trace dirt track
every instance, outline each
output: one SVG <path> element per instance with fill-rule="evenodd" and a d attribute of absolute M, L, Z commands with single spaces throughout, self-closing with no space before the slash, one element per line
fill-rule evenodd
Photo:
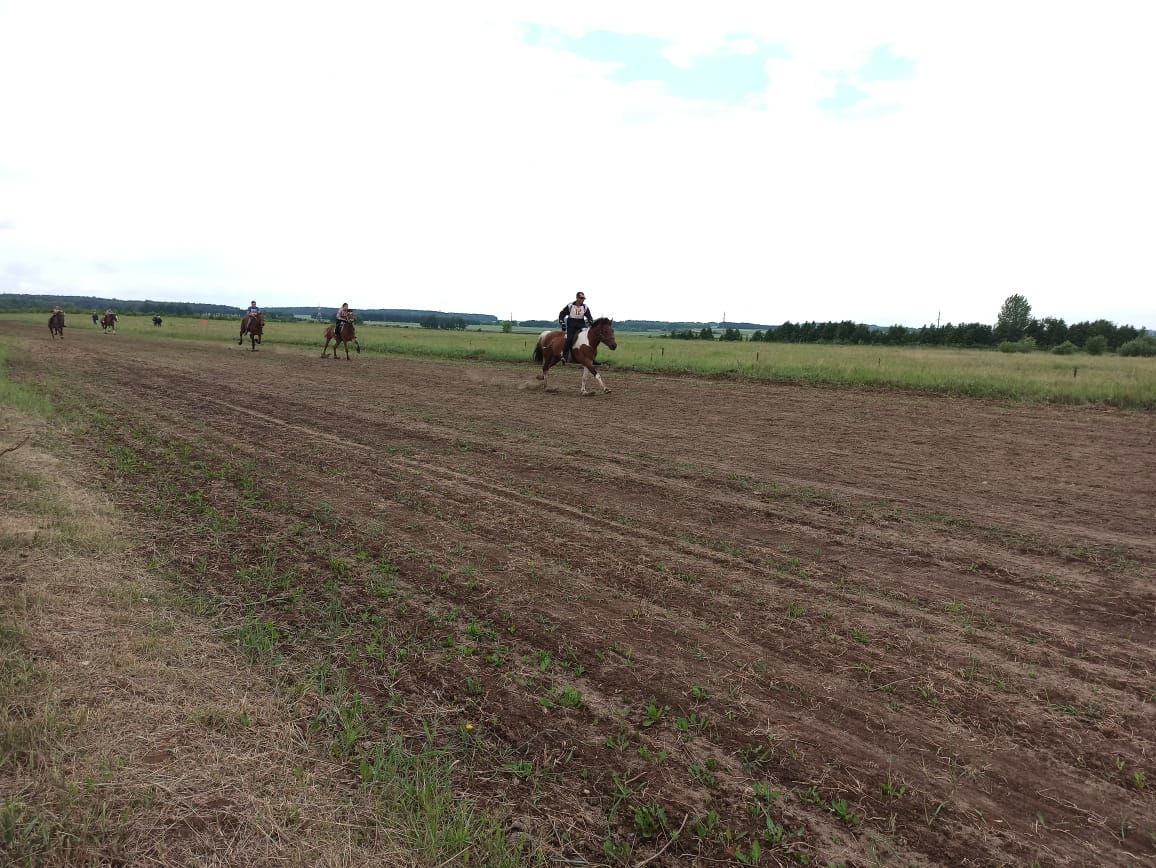
<path fill-rule="evenodd" d="M 114 467 L 111 489 L 156 536 L 158 555 L 178 568 L 184 586 L 277 624 L 291 661 L 326 660 L 343 669 L 374 710 L 373 725 L 417 732 L 421 720 L 477 725 L 477 754 L 458 783 L 562 857 L 639 862 L 670 843 L 651 865 L 746 857 L 753 837 L 762 834 L 762 864 L 809 859 L 865 864 L 1126 864 L 1156 855 L 1156 557 L 1153 413 L 1002 404 L 889 392 L 705 381 L 604 372 L 613 394 L 580 399 L 577 371 L 564 371 L 544 394 L 533 381 L 534 368 L 371 358 L 332 362 L 267 344 L 260 350 L 69 331 L 67 342 L 51 344 L 19 326 L 0 325 L 34 349 L 35 370 L 101 414 L 78 449 Z M 276 555 L 261 588 L 236 559 L 238 544 Z M 534 764 L 525 781 L 505 770 L 515 761 Z M 339 612 L 323 630 L 318 613 Z"/>

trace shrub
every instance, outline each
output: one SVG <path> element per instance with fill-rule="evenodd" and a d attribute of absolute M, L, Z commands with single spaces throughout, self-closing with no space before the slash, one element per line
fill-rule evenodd
<path fill-rule="evenodd" d="M 1001 342 L 998 346 L 999 352 L 1012 353 L 1029 353 L 1034 351 L 1037 346 L 1035 339 L 1031 337 L 1026 337 L 1016 342 L 1006 341 Z"/>
<path fill-rule="evenodd" d="M 1134 339 L 1126 342 L 1117 349 L 1120 356 L 1142 356 L 1147 357 L 1156 356 L 1156 338 L 1149 335 L 1142 335 Z"/>
<path fill-rule="evenodd" d="M 1107 349 L 1108 342 L 1106 337 L 1102 335 L 1095 335 L 1088 338 L 1084 344 L 1084 350 L 1090 355 L 1102 355 Z"/>
<path fill-rule="evenodd" d="M 1077 348 L 1071 341 L 1065 341 L 1052 349 L 1053 354 L 1064 355 L 1069 355 L 1074 353 Z"/>

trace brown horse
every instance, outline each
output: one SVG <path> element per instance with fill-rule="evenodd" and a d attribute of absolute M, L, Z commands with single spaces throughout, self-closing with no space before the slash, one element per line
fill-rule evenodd
<path fill-rule="evenodd" d="M 63 312 L 57 311 L 52 314 L 48 322 L 51 337 L 54 339 L 58 336 L 62 339 L 64 338 L 65 317 Z"/>
<path fill-rule="evenodd" d="M 351 341 L 354 345 L 357 353 L 360 354 L 360 347 L 356 337 L 356 332 L 353 323 L 347 322 L 343 326 L 340 338 L 335 334 L 336 326 L 329 326 L 324 334 L 326 342 L 321 357 L 325 359 L 331 340 L 334 345 L 332 358 L 336 360 L 338 345 L 343 345 L 347 360 L 351 360 L 347 349 Z"/>
<path fill-rule="evenodd" d="M 116 324 L 118 320 L 118 315 L 114 313 L 105 313 L 101 319 L 101 326 L 103 331 L 110 331 L 115 334 L 116 332 Z"/>
<path fill-rule="evenodd" d="M 246 315 L 242 318 L 238 345 L 242 345 L 245 336 L 249 335 L 251 343 L 251 351 L 255 351 L 257 344 L 262 342 L 264 321 L 264 313 L 258 313 L 253 315 Z"/>
<path fill-rule="evenodd" d="M 588 377 L 592 376 L 605 394 L 610 391 L 604 382 L 596 366 L 597 347 L 601 344 L 605 344 L 613 351 L 617 347 L 613 325 L 610 319 L 604 317 L 597 319 L 590 327 L 578 333 L 571 351 L 571 362 L 582 365 L 581 393 L 585 395 L 592 394 L 586 387 Z M 542 372 L 536 376 L 548 387 L 548 370 L 560 361 L 566 338 L 565 332 L 557 330 L 543 332 L 540 336 L 534 351 L 533 358 L 542 364 Z"/>

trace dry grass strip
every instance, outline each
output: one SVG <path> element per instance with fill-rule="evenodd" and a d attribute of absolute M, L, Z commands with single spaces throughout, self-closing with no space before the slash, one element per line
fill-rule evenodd
<path fill-rule="evenodd" d="M 306 744 L 304 711 L 264 673 L 248 666 L 201 621 L 169 603 L 162 582 L 134 560 L 131 535 L 107 500 L 78 484 L 68 466 L 36 443 L 51 438 L 42 423 L 6 409 L 0 424 L 0 446 L 10 445 L 29 429 L 41 429 L 32 443 L 0 460 L 0 862 L 30 865 L 90 864 L 163 865 L 409 865 L 414 859 L 393 849 L 368 796 L 350 774 Z"/>

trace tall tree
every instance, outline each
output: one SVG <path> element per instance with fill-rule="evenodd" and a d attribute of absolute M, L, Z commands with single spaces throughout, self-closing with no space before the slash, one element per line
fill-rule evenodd
<path fill-rule="evenodd" d="M 1006 299 L 998 315 L 995 330 L 995 336 L 997 340 L 1006 340 L 1015 341 L 1022 338 L 1031 321 L 1031 305 L 1023 295 L 1013 294 Z"/>

